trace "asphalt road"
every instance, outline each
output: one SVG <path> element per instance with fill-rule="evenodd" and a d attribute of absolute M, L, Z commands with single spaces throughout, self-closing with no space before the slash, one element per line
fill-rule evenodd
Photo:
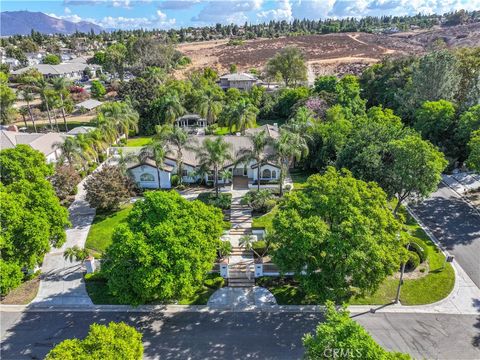
<path fill-rule="evenodd" d="M 456 260 L 480 289 L 480 216 L 452 190 L 448 186 L 441 184 L 439 188 L 432 196 L 416 206 L 410 206 L 415 213 L 421 220 L 432 232 L 447 250 L 454 255 Z"/>
<path fill-rule="evenodd" d="M 2 336 L 1 351 L 1 359 L 41 359 L 56 344 L 66 338 L 83 337 L 87 334 L 89 325 L 94 322 L 105 323 L 112 321 L 124 321 L 136 327 L 144 335 L 145 359 L 300 359 L 303 354 L 301 339 L 304 333 L 312 331 L 321 319 L 321 314 L 293 313 L 189 313 L 185 312 L 167 315 L 160 313 L 90 312 L 2 312 L 1 317 Z M 480 318 L 469 315 L 409 314 L 392 314 L 378 313 L 360 315 L 355 317 L 374 337 L 380 344 L 388 349 L 411 353 L 415 358 L 464 360 L 463 359 L 480 359 Z"/>

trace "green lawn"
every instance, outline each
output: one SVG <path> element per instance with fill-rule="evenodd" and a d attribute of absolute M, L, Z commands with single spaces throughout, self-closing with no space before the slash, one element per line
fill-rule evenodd
<path fill-rule="evenodd" d="M 301 189 L 306 186 L 305 185 L 308 178 L 310 176 L 314 173 L 310 172 L 306 172 L 300 169 L 293 169 L 290 171 L 290 175 L 292 179 L 293 183 L 293 188 L 299 190 L 297 189 Z"/>
<path fill-rule="evenodd" d="M 116 297 L 110 293 L 107 284 L 106 279 L 102 277 L 100 273 L 96 273 L 92 276 L 91 274 L 86 275 L 86 287 L 88 294 L 92 300 L 93 303 L 97 305 L 113 305 L 120 304 Z M 209 298 L 216 290 L 224 286 L 224 279 L 217 274 L 208 274 L 203 284 L 191 297 L 180 299 L 177 303 L 181 305 L 206 305 Z M 155 302 L 150 304 L 156 304 Z"/>
<path fill-rule="evenodd" d="M 447 264 L 444 270 L 442 268 L 445 258 L 443 254 L 414 220 L 414 219 L 408 216 L 405 230 L 411 234 L 414 242 L 423 243 L 428 247 L 428 254 L 429 272 L 426 276 L 416 279 L 406 279 L 402 287 L 400 300 L 403 305 L 417 305 L 433 303 L 446 297 L 453 289 L 455 278 L 454 271 L 451 265 Z M 278 304 L 315 304 L 315 300 L 306 298 L 304 293 L 296 286 L 290 282 L 274 281 L 268 282 L 264 279 L 266 287 L 276 296 Z M 373 305 L 377 304 L 379 305 L 389 303 L 395 298 L 398 280 L 391 277 L 385 279 L 376 292 L 362 298 L 352 298 L 349 304 L 356 305 L 364 304 Z M 253 227 L 262 227 L 271 232 L 273 218 L 279 207 L 275 207 L 272 211 L 258 218 L 253 219 Z"/>
<path fill-rule="evenodd" d="M 97 255 L 101 255 L 106 249 L 110 243 L 114 228 L 119 224 L 125 222 L 128 214 L 132 208 L 133 204 L 128 204 L 118 211 L 112 214 L 97 214 L 95 217 L 87 237 L 85 248 Z"/>
<path fill-rule="evenodd" d="M 141 147 L 147 145 L 151 142 L 152 137 L 148 136 L 141 136 L 137 137 L 133 137 L 128 139 L 126 145 L 128 147 Z"/>

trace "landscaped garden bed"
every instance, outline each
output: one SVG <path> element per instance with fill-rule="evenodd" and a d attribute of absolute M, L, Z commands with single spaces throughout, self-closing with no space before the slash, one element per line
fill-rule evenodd
<path fill-rule="evenodd" d="M 206 204 L 209 205 L 217 207 L 223 210 L 227 210 L 230 209 L 231 205 L 232 194 L 230 193 L 219 193 L 218 198 L 214 192 L 203 192 L 198 195 L 197 200 L 201 201 Z"/>
<path fill-rule="evenodd" d="M 99 272 L 91 274 L 87 274 L 85 277 L 87 291 L 94 304 L 98 305 L 102 305 L 106 304 L 115 305 L 120 303 L 110 292 L 107 285 L 106 279 Z M 205 280 L 201 287 L 190 297 L 182 299 L 174 303 L 181 305 L 206 305 L 209 298 L 214 292 L 225 285 L 225 280 L 216 273 L 212 273 L 207 275 Z M 153 302 L 148 304 L 149 305 L 162 304 Z"/>
<path fill-rule="evenodd" d="M 40 281 L 40 272 L 38 272 L 29 279 L 24 282 L 16 288 L 8 293 L 9 294 L 1 299 L 0 303 L 6 305 L 25 305 L 30 303 L 36 296 L 38 292 Z"/>

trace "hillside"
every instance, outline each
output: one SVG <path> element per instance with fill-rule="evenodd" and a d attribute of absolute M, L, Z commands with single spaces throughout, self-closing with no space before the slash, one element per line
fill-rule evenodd
<path fill-rule="evenodd" d="M 2 36 L 8 36 L 17 34 L 24 35 L 30 34 L 32 29 L 41 33 L 48 34 L 60 33 L 65 34 L 71 34 L 78 30 L 81 32 L 90 32 L 92 28 L 97 33 L 101 32 L 103 29 L 98 25 L 84 21 L 76 23 L 52 17 L 40 12 L 18 11 L 14 11 L 10 12 L 0 12 L 0 32 Z"/>
<path fill-rule="evenodd" d="M 180 44 L 177 49 L 193 60 L 191 66 L 176 73 L 179 78 L 185 76 L 189 71 L 210 66 L 222 73 L 226 72 L 231 64 L 236 64 L 240 71 L 247 71 L 251 68 L 261 69 L 268 59 L 285 46 L 295 46 L 301 49 L 305 55 L 309 68 L 309 77 L 311 81 L 316 75 L 325 74 L 340 74 L 351 73 L 358 74 L 367 66 L 380 60 L 386 56 L 399 56 L 413 54 L 420 54 L 428 50 L 437 39 L 443 39 L 449 47 L 480 46 L 480 23 L 444 28 L 439 27 L 428 30 L 390 35 L 363 33 L 340 33 L 320 35 L 310 35 L 269 39 L 258 39 L 246 41 L 242 45 L 228 46 L 226 40 L 222 40 Z"/>

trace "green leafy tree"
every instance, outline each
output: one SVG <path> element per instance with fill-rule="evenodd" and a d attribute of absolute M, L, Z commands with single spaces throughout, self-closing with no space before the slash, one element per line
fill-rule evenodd
<path fill-rule="evenodd" d="M 304 291 L 322 301 L 326 300 L 343 301 L 348 299 L 353 295 L 361 295 L 375 291 L 383 280 L 399 268 L 400 262 L 405 252 L 402 241 L 397 235 L 400 225 L 391 212 L 385 192 L 373 182 L 367 183 L 356 179 L 346 170 L 339 172 L 332 167 L 328 167 L 323 175 L 312 175 L 307 181 L 304 190 L 291 192 L 285 198 L 273 220 L 272 246 L 273 250 L 272 258 L 282 272 L 294 272 Z"/>
<path fill-rule="evenodd" d="M 291 132 L 287 130 L 281 129 L 279 138 L 275 140 L 274 145 L 277 161 L 280 167 L 279 191 L 281 197 L 283 194 L 283 185 L 289 169 L 293 161 L 298 161 L 307 155 L 309 150 L 305 140 L 300 134 Z"/>
<path fill-rule="evenodd" d="M 0 151 L 0 172 L 2 185 L 8 185 L 21 180 L 27 180 L 30 182 L 35 182 L 39 180 L 44 179 L 54 174 L 54 169 L 52 164 L 47 164 L 45 157 L 41 152 L 35 150 L 28 145 L 20 144 L 14 148 L 6 149 Z"/>
<path fill-rule="evenodd" d="M 441 180 L 441 174 L 448 163 L 445 159 L 443 154 L 434 147 L 430 142 L 422 140 L 420 136 L 416 135 L 408 135 L 401 139 L 391 141 L 389 145 L 389 151 L 391 155 L 392 161 L 389 167 L 389 182 L 388 187 L 390 192 L 396 196 L 398 202 L 393 213 L 396 214 L 402 202 L 409 197 L 415 197 L 419 198 L 426 197 L 436 190 Z"/>
<path fill-rule="evenodd" d="M 114 360 L 118 359 L 131 360 L 141 360 L 143 356 L 142 334 L 132 327 L 122 322 L 118 323 L 111 322 L 107 325 L 91 324 L 88 335 L 82 340 L 76 338 L 64 340 L 53 348 L 46 356 L 45 360 L 63 360 L 86 359 L 95 359 Z"/>
<path fill-rule="evenodd" d="M 140 304 L 153 301 L 168 301 L 177 300 L 191 296 L 203 282 L 206 275 L 212 268 L 223 230 L 223 215 L 220 209 L 208 206 L 199 201 L 188 201 L 174 191 L 166 192 L 157 191 L 146 193 L 143 201 L 136 202 L 127 219 L 127 224 L 123 224 L 115 229 L 112 244 L 107 250 L 102 270 L 108 281 L 109 290 L 123 304 Z"/>
<path fill-rule="evenodd" d="M 4 296 L 8 294 L 12 290 L 19 286 L 21 284 L 24 277 L 21 266 L 17 263 L 13 261 L 11 262 L 7 262 L 0 258 L 0 267 L 2 270 L 0 273 L 0 295 Z"/>
<path fill-rule="evenodd" d="M 127 60 L 128 51 L 125 45 L 121 44 L 122 43 L 118 43 L 109 46 L 105 51 L 105 55 L 104 66 L 109 73 L 116 74 L 123 82 L 125 70 L 125 64 Z"/>
<path fill-rule="evenodd" d="M 48 54 L 42 59 L 43 64 L 56 65 L 60 64 L 61 62 L 60 57 L 54 54 Z"/>
<path fill-rule="evenodd" d="M 467 149 L 466 145 L 469 141 L 473 132 L 480 129 L 480 105 L 475 105 L 470 108 L 461 114 L 456 128 L 455 135 L 456 144 L 460 151 L 460 158 L 463 159 L 465 158 L 467 153 Z"/>
<path fill-rule="evenodd" d="M 279 73 L 287 87 L 292 85 L 296 86 L 298 82 L 302 82 L 307 80 L 307 69 L 304 56 L 298 48 L 290 46 L 284 48 L 277 52 L 277 54 L 267 62 L 266 69 L 268 75 L 273 78 Z"/>
<path fill-rule="evenodd" d="M 61 165 L 56 167 L 54 175 L 49 178 L 50 181 L 55 190 L 56 194 L 60 200 L 65 200 L 70 196 L 75 195 L 77 190 L 77 186 L 81 179 L 78 173 L 73 166 L 66 164 L 68 165 Z"/>
<path fill-rule="evenodd" d="M 219 187 L 218 185 L 219 173 L 225 164 L 226 161 L 233 160 L 230 144 L 225 142 L 222 137 L 217 137 L 214 139 L 206 138 L 203 142 L 201 147 L 196 150 L 196 157 L 199 162 L 199 167 L 206 169 L 213 170 L 214 180 L 214 185 L 217 199 L 219 194 Z"/>
<path fill-rule="evenodd" d="M 396 352 L 388 352 L 378 345 L 366 330 L 351 318 L 346 307 L 336 310 L 333 302 L 326 302 L 325 321 L 318 325 L 314 334 L 309 333 L 304 336 L 303 341 L 306 351 L 305 358 L 310 360 L 325 359 L 349 359 L 358 358 L 372 360 L 410 360 L 411 358 L 408 354 L 404 354 Z"/>
<path fill-rule="evenodd" d="M 26 107 L 27 107 L 30 118 L 31 121 L 35 132 L 37 132 L 37 129 L 35 120 L 30 103 L 34 100 L 33 90 L 29 87 L 26 87 L 22 89 L 20 93 L 23 100 L 27 103 Z"/>
<path fill-rule="evenodd" d="M 197 113 L 204 118 L 207 119 L 208 124 L 212 124 L 216 121 L 222 110 L 222 101 L 224 96 L 222 90 L 217 86 L 209 86 L 205 89 L 201 90 L 194 100 L 195 103 L 194 108 Z"/>
<path fill-rule="evenodd" d="M 96 99 L 102 99 L 105 94 L 106 94 L 106 90 L 102 83 L 101 82 L 97 80 L 93 80 L 91 84 L 91 91 L 92 97 L 94 97 Z"/>
<path fill-rule="evenodd" d="M 15 110 L 13 107 L 16 99 L 16 96 L 13 90 L 9 88 L 7 84 L 8 78 L 6 74 L 0 71 L 0 120 L 1 124 L 8 124 L 14 120 Z"/>
<path fill-rule="evenodd" d="M 110 141 L 115 142 L 122 133 L 128 140 L 129 133 L 138 131 L 139 114 L 128 100 L 123 102 L 109 102 L 102 105 L 98 110 L 99 116 L 99 122 L 103 123 L 105 130 L 110 133 Z"/>
<path fill-rule="evenodd" d="M 475 130 L 472 134 L 471 138 L 468 144 L 469 152 L 469 154 L 467 160 L 467 166 L 471 169 L 475 171 L 480 172 L 480 130 Z"/>
<path fill-rule="evenodd" d="M 414 126 L 422 135 L 425 139 L 429 140 L 434 144 L 442 148 L 446 147 L 453 132 L 455 121 L 456 110 L 452 102 L 444 100 L 437 101 L 425 101 L 416 113 Z"/>
<path fill-rule="evenodd" d="M 118 166 L 107 165 L 95 172 L 85 181 L 84 188 L 86 192 L 86 199 L 90 206 L 104 212 L 112 211 L 118 209 L 120 204 L 128 200 L 133 194 L 133 184 L 130 178 L 125 175 Z"/>
<path fill-rule="evenodd" d="M 365 111 L 366 101 L 361 98 L 360 93 L 360 85 L 359 81 L 357 77 L 353 75 L 346 75 L 337 82 L 336 86 L 335 91 L 337 95 L 337 103 L 342 106 L 351 110 L 353 114 L 363 114 Z"/>

